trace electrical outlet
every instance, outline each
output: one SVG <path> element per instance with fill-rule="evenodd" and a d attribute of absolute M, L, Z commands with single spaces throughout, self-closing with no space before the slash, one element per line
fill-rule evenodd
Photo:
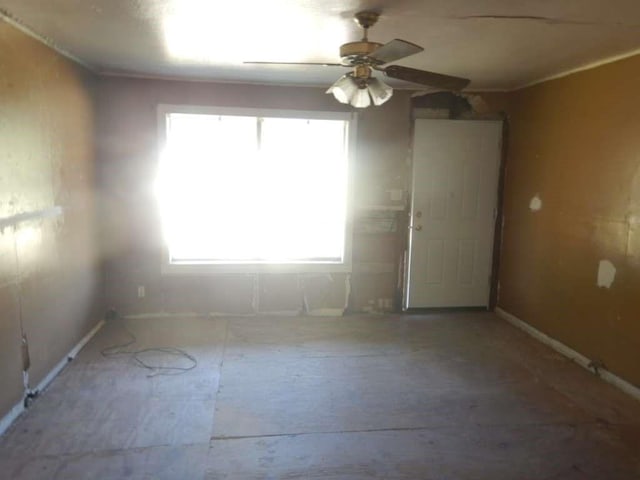
<path fill-rule="evenodd" d="M 138 288 L 138 298 L 144 298 L 146 293 L 144 285 L 139 285 Z"/>

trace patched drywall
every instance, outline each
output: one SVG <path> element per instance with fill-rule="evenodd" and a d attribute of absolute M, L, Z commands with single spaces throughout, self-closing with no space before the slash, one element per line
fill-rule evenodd
<path fill-rule="evenodd" d="M 598 287 L 603 287 L 609 289 L 612 285 L 615 279 L 616 273 L 617 271 L 615 267 L 610 261 L 606 260 L 601 260 L 599 263 L 597 277 L 597 283 Z"/>
<path fill-rule="evenodd" d="M 637 220 L 640 216 L 640 184 L 637 179 L 640 168 L 640 100 L 635 79 L 640 76 L 640 55 L 542 84 L 511 94 L 508 108 L 510 133 L 504 197 L 504 224 L 500 276 L 500 307 L 589 358 L 601 361 L 615 374 L 636 385 L 640 385 L 640 323 L 638 319 L 638 293 L 640 289 L 640 238 Z M 530 193 L 544 191 L 542 210 L 536 210 Z"/>
<path fill-rule="evenodd" d="M 21 337 L 26 336 L 31 366 L 29 370 L 31 386 L 35 386 L 100 319 L 100 275 L 93 227 L 94 217 L 93 203 L 94 119 L 91 75 L 42 44 L 0 19 L 0 377 L 0 418 L 23 397 Z"/>
<path fill-rule="evenodd" d="M 542 209 L 542 201 L 538 194 L 536 195 L 530 200 L 529 205 L 529 209 L 534 212 L 536 212 Z"/>
<path fill-rule="evenodd" d="M 391 221 L 390 226 L 381 230 L 375 224 L 380 220 L 372 214 L 382 208 L 403 208 L 408 174 L 407 158 L 410 141 L 410 94 L 399 90 L 386 105 L 359 112 L 357 127 L 357 156 L 354 161 L 354 205 L 353 274 L 331 272 L 327 274 L 162 275 L 161 270 L 163 245 L 153 186 L 156 173 L 158 140 L 157 104 L 181 104 L 307 110 L 344 111 L 345 107 L 324 93 L 326 89 L 185 82 L 104 77 L 99 82 L 99 175 L 103 224 L 100 236 L 106 264 L 108 302 L 123 314 L 174 313 L 187 312 L 242 315 L 261 314 L 340 314 L 346 309 L 361 311 L 374 304 L 388 310 L 398 296 L 397 282 L 404 244 L 404 231 Z M 138 297 L 138 286 L 144 286 L 145 297 Z"/>

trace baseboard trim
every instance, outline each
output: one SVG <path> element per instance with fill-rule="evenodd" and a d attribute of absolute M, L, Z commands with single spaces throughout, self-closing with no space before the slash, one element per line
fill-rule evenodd
<path fill-rule="evenodd" d="M 101 320 L 74 346 L 64 358 L 57 363 L 32 391 L 42 392 L 64 368 L 70 361 L 74 359 L 81 350 L 96 334 L 104 325 L 105 321 Z M 18 403 L 5 415 L 0 420 L 0 436 L 4 434 L 5 432 L 20 415 L 26 410 L 24 406 L 24 399 Z"/>
<path fill-rule="evenodd" d="M 497 306 L 494 313 L 539 341 L 549 346 L 557 352 L 573 361 L 590 372 L 595 373 L 592 367 L 592 361 L 583 355 L 564 344 L 542 332 L 508 312 Z M 599 367 L 597 373 L 600 378 L 616 387 L 639 401 L 640 401 L 640 388 L 632 384 L 612 373 Z"/>
<path fill-rule="evenodd" d="M 38 384 L 35 389 L 36 391 L 41 392 L 44 390 L 63 369 L 67 364 L 75 358 L 80 351 L 103 326 L 106 322 L 103 319 L 96 324 L 92 330 L 88 333 L 71 349 L 67 355 L 56 364 L 53 368 Z"/>
<path fill-rule="evenodd" d="M 122 315 L 122 319 L 133 320 L 151 319 L 192 318 L 251 318 L 280 316 L 287 317 L 307 317 L 312 316 L 316 317 L 320 316 L 331 317 L 343 317 L 345 312 L 343 308 L 327 308 L 311 310 L 305 313 L 298 311 L 263 311 L 247 313 L 228 313 L 220 312 L 198 313 L 168 313 L 164 312 L 154 313 L 128 314 Z"/>
<path fill-rule="evenodd" d="M 4 433 L 23 412 L 25 409 L 22 401 L 14 405 L 11 409 L 7 414 L 0 419 L 0 435 L 1 437 Z"/>

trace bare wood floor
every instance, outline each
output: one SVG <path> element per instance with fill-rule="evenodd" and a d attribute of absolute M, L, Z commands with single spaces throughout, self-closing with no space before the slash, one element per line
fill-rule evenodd
<path fill-rule="evenodd" d="M 488 312 L 410 316 L 356 316 L 341 318 L 169 318 L 126 320 L 126 325 L 139 339 L 135 348 L 178 346 L 197 358 L 198 367 L 178 376 L 151 376 L 130 357 L 104 358 L 99 351 L 128 338 L 119 320 L 106 325 L 33 405 L 0 440 L 0 478 L 13 479 L 406 479 L 463 480 L 470 479 L 619 480 L 640 478 L 640 403 L 611 387 Z M 189 365 L 189 361 L 163 356 L 147 360 Z"/>

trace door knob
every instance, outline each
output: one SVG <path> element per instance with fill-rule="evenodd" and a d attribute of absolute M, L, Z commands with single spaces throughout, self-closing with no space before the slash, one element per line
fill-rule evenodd
<path fill-rule="evenodd" d="M 410 226 L 407 228 L 412 229 L 417 231 L 421 231 L 422 229 L 422 225 L 417 225 L 413 226 Z"/>

